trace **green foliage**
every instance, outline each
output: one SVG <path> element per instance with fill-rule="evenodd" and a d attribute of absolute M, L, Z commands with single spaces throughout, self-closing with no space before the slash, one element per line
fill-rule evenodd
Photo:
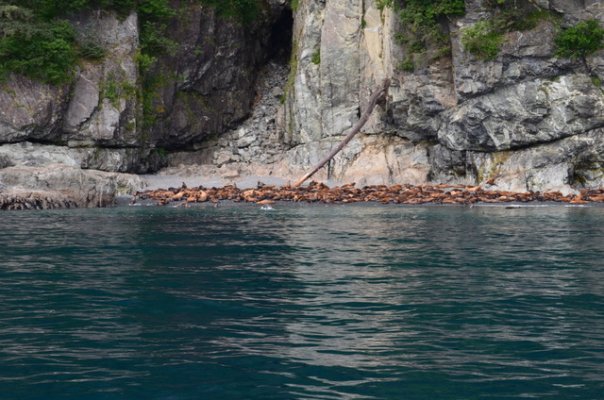
<path fill-rule="evenodd" d="M 406 72 L 413 72 L 415 69 L 415 65 L 412 59 L 413 58 L 408 58 L 401 62 L 401 63 L 399 66 L 400 69 Z"/>
<path fill-rule="evenodd" d="M 557 48 L 557 56 L 572 58 L 576 59 L 580 58 L 582 59 L 598 50 L 604 48 L 604 30 L 600 25 L 598 20 L 593 19 L 580 22 L 576 25 L 563 30 L 559 33 L 555 39 L 555 43 Z"/>
<path fill-rule="evenodd" d="M 463 30 L 461 40 L 465 49 L 479 58 L 485 60 L 493 60 L 498 54 L 502 45 L 505 33 L 515 31 L 523 31 L 533 29 L 542 21 L 547 20 L 557 22 L 557 16 L 548 10 L 545 10 L 526 0 L 490 0 L 486 4 L 494 9 L 494 14 L 490 19 L 480 21 L 473 25 Z"/>
<path fill-rule="evenodd" d="M 136 60 L 138 64 L 141 74 L 145 74 L 151 69 L 152 65 L 156 62 L 157 58 L 148 54 L 144 53 L 138 52 L 136 56 Z"/>
<path fill-rule="evenodd" d="M 439 24 L 442 19 L 454 16 L 462 16 L 465 12 L 465 5 L 464 0 L 407 0 L 400 12 L 400 17 L 405 29 L 413 38 L 412 42 L 419 42 L 424 46 L 433 43 L 442 43 L 446 38 Z"/>
<path fill-rule="evenodd" d="M 43 22 L 34 24 L 23 22 L 19 28 L 15 27 L 9 32 L 0 37 L 0 76 L 4 77 L 11 72 L 25 75 L 41 81 L 53 84 L 65 83 L 71 78 L 77 58 L 74 30 L 68 22 L 60 20 L 56 20 L 49 22 Z"/>
<path fill-rule="evenodd" d="M 136 10 L 138 13 L 140 18 L 146 21 L 152 20 L 157 21 L 165 20 L 175 15 L 175 12 L 173 8 L 171 8 L 169 0 L 139 0 L 136 4 Z"/>
<path fill-rule="evenodd" d="M 152 74 L 147 73 L 142 75 L 141 90 L 138 92 L 140 104 L 142 104 L 143 117 L 142 124 L 143 129 L 150 129 L 155 123 L 160 115 L 165 112 L 161 97 L 161 88 L 165 86 L 167 81 L 168 77 L 158 71 Z"/>
<path fill-rule="evenodd" d="M 391 0 L 385 5 L 394 7 L 399 13 L 402 29 L 396 36 L 396 40 L 405 47 L 408 53 L 415 55 L 404 60 L 398 67 L 404 71 L 411 72 L 417 67 L 417 63 L 425 63 L 438 58 L 450 52 L 446 20 L 452 17 L 464 15 L 465 11 L 465 0 L 410 0 L 395 2 Z M 382 0 L 382 4 L 387 3 Z"/>
<path fill-rule="evenodd" d="M 105 10 L 111 10 L 116 11 L 119 15 L 124 16 L 128 15 L 133 11 L 137 9 L 143 2 L 135 0 L 88 0 L 89 3 L 88 8 L 98 7 Z"/>
<path fill-rule="evenodd" d="M 299 0 L 289 0 L 290 7 L 295 13 L 299 7 Z"/>
<path fill-rule="evenodd" d="M 132 98 L 136 97 L 137 93 L 136 87 L 126 81 L 124 81 L 115 76 L 116 75 L 110 74 L 107 78 L 101 85 L 101 92 L 100 97 L 108 99 L 115 108 L 119 108 L 120 99 L 125 99 Z"/>
<path fill-rule="evenodd" d="M 484 20 L 478 22 L 462 31 L 461 42 L 465 49 L 477 57 L 484 60 L 491 60 L 497 57 L 503 42 L 503 34 L 496 30 L 492 22 L 488 20 Z"/>
<path fill-rule="evenodd" d="M 166 36 L 166 24 L 147 20 L 142 23 L 140 35 L 140 48 L 142 53 L 154 57 L 157 55 L 173 53 L 176 47 L 176 43 Z"/>
<path fill-rule="evenodd" d="M 376 0 L 376 6 L 381 12 L 384 8 L 388 7 L 392 7 L 393 3 L 393 0 Z"/>
<path fill-rule="evenodd" d="M 167 37 L 166 33 L 168 20 L 175 15 L 175 10 L 170 7 L 169 0 L 139 0 L 137 4 L 137 10 L 139 19 L 140 33 L 140 52 L 146 57 L 138 59 L 145 62 L 145 65 L 138 64 L 142 71 L 148 71 L 158 55 L 172 53 L 176 47 L 176 43 Z M 126 2 L 132 0 L 122 0 Z"/>
<path fill-rule="evenodd" d="M 141 52 L 138 58 L 141 71 L 148 71 L 159 55 L 173 52 L 176 45 L 166 34 L 168 21 L 176 14 L 168 0 L 0 0 L 0 77 L 10 72 L 22 74 L 45 82 L 54 84 L 67 82 L 72 74 L 78 59 L 101 60 L 105 54 L 104 49 L 92 39 L 87 39 L 78 44 L 73 30 L 61 17 L 90 9 L 113 10 L 123 17 L 136 10 L 139 18 Z M 264 0 L 196 0 L 202 3 L 216 8 L 219 14 L 246 23 L 252 22 L 261 12 Z"/>
<path fill-rule="evenodd" d="M 490 19 L 498 32 L 524 31 L 534 29 L 541 21 L 546 20 L 556 21 L 556 15 L 551 11 L 540 7 L 530 0 L 490 0 L 485 3 L 493 9 L 494 16 Z"/>
<path fill-rule="evenodd" d="M 89 5 L 89 0 L 14 0 L 9 2 L 34 11 L 36 15 L 45 20 L 49 20 L 66 14 L 79 11 L 85 8 Z"/>
<path fill-rule="evenodd" d="M 121 96 L 119 84 L 115 79 L 109 78 L 104 84 L 102 88 L 101 94 L 101 98 L 107 98 L 111 102 L 113 106 L 117 108 L 119 105 L 119 100 Z"/>
<path fill-rule="evenodd" d="M 312 54 L 311 61 L 312 63 L 316 65 L 319 65 L 321 62 L 320 49 L 318 49 Z"/>

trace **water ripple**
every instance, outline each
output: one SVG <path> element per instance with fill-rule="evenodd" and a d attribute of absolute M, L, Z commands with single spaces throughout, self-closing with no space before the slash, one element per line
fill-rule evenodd
<path fill-rule="evenodd" d="M 388 399 L 519 399 L 602 399 L 604 379 L 604 208 L 561 208 L 507 209 L 495 207 L 392 207 L 370 206 L 327 207 L 279 206 L 267 214 L 250 205 L 225 208 L 80 210 L 2 214 L 0 238 L 0 388 L 1 399 Z"/>

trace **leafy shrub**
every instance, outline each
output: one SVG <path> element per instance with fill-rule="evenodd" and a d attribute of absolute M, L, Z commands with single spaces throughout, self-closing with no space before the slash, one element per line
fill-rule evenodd
<path fill-rule="evenodd" d="M 392 1 L 381 1 L 388 6 L 392 6 L 399 10 L 402 31 L 396 35 L 397 41 L 403 45 L 409 53 L 416 54 L 415 61 L 426 61 L 439 58 L 444 52 L 439 49 L 450 46 L 445 21 L 450 17 L 463 15 L 465 11 L 465 0 L 410 0 L 396 2 Z M 408 58 L 399 65 L 400 69 L 410 72 L 416 68 L 415 62 Z"/>
<path fill-rule="evenodd" d="M 548 20 L 557 22 L 557 16 L 550 11 L 543 9 L 528 0 L 488 0 L 485 4 L 494 9 L 492 18 L 486 20 L 480 21 L 472 26 L 467 28 L 462 31 L 462 43 L 465 49 L 481 59 L 486 60 L 493 60 L 497 55 L 501 47 L 505 33 L 515 31 L 523 31 L 533 29 L 543 20 Z"/>
<path fill-rule="evenodd" d="M 65 83 L 71 78 L 77 58 L 74 30 L 68 22 L 59 20 L 32 25 L 23 23 L 22 28 L 0 38 L 0 75 L 5 77 L 8 72 L 19 73 L 44 82 L 54 84 Z"/>
<path fill-rule="evenodd" d="M 149 54 L 143 53 L 139 51 L 136 56 L 136 60 L 139 67 L 140 71 L 144 74 L 149 71 L 153 64 L 156 62 L 157 58 Z"/>
<path fill-rule="evenodd" d="M 40 17 L 47 20 L 70 13 L 79 11 L 85 8 L 89 5 L 89 0 L 13 0 L 12 3 L 19 6 L 33 10 Z"/>
<path fill-rule="evenodd" d="M 478 22 L 471 26 L 466 28 L 462 31 L 461 42 L 465 49 L 477 57 L 484 60 L 491 60 L 497 57 L 503 42 L 503 34 L 497 31 L 494 27 L 492 21 L 484 20 Z"/>
<path fill-rule="evenodd" d="M 561 31 L 554 40 L 557 48 L 556 54 L 562 57 L 575 58 L 573 59 L 584 58 L 598 50 L 604 48 L 604 29 L 600 26 L 599 21 L 593 19 L 580 22 L 574 26 L 568 28 Z"/>
<path fill-rule="evenodd" d="M 542 8 L 532 0 L 487 0 L 485 5 L 493 9 L 495 14 L 492 20 L 494 25 L 500 32 L 523 31 L 529 30 L 534 28 L 543 20 L 556 20 L 556 15 L 552 11 Z"/>
<path fill-rule="evenodd" d="M 465 14 L 465 5 L 464 0 L 407 0 L 400 13 L 400 17 L 407 32 L 413 36 L 415 40 L 425 44 L 427 42 L 442 42 L 444 38 L 438 22 L 442 19 L 452 16 L 459 16 Z"/>

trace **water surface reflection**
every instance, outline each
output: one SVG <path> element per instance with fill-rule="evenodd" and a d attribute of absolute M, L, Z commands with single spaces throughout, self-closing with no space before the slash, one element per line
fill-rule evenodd
<path fill-rule="evenodd" d="M 604 209 L 543 208 L 535 209 L 349 206 L 345 207 L 280 207 L 271 213 L 247 206 L 212 209 L 129 209 L 3 214 L 0 256 L 0 390 L 17 399 L 66 398 L 132 399 L 265 398 L 376 398 L 503 399 L 524 397 L 598 399 L 604 387 L 604 359 L 600 350 L 604 344 Z"/>

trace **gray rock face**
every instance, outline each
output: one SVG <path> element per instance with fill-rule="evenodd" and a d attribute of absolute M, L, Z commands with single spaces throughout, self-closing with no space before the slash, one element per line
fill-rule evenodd
<path fill-rule="evenodd" d="M 61 164 L 51 164 L 42 168 L 30 167 L 8 167 L 0 170 L 0 182 L 10 188 L 4 193 L 5 197 L 20 197 L 27 198 L 29 193 L 35 192 L 36 197 L 46 198 L 51 203 L 57 200 L 64 201 L 72 206 L 83 207 L 98 207 L 112 204 L 116 194 L 134 192 L 143 188 L 144 184 L 140 177 L 134 175 L 110 173 L 98 171 L 87 171 Z"/>
<path fill-rule="evenodd" d="M 294 85 L 288 93 L 287 126 L 293 144 L 308 147 L 331 135 L 341 135 L 348 125 L 344 121 L 355 121 L 371 87 L 386 76 L 391 78 L 390 96 L 386 108 L 377 111 L 364 130 L 368 133 L 392 133 L 411 140 L 419 147 L 426 147 L 429 155 L 425 160 L 430 170 L 429 179 L 469 183 L 482 182 L 484 166 L 504 153 L 521 168 L 533 168 L 532 158 L 542 160 L 541 173 L 523 174 L 508 173 L 508 186 L 537 189 L 544 187 L 572 188 L 600 183 L 601 159 L 575 143 L 591 143 L 597 149 L 602 138 L 597 133 L 604 124 L 604 93 L 600 84 L 604 71 L 604 50 L 591 55 L 585 63 L 556 57 L 554 38 L 558 29 L 552 20 L 543 19 L 533 29 L 506 33 L 500 54 L 493 61 L 481 61 L 464 49 L 461 43 L 463 29 L 491 16 L 493 11 L 483 0 L 466 0 L 466 15 L 449 21 L 451 56 L 416 61 L 414 72 L 404 72 L 397 66 L 410 55 L 394 41 L 400 22 L 392 9 L 377 10 L 376 1 L 365 1 L 361 8 L 351 0 L 324 1 L 306 0 L 301 2 L 296 18 L 297 63 L 292 74 Z M 596 18 L 604 23 L 604 3 L 595 0 L 574 2 L 545 0 L 538 2 L 541 7 L 561 14 L 562 26 L 569 26 L 585 19 Z M 564 162 L 550 155 L 557 146 L 563 146 Z M 321 51 L 320 66 L 312 64 L 311 56 L 318 47 Z"/>
<path fill-rule="evenodd" d="M 138 33 L 137 18 L 134 14 L 122 20 L 111 14 L 105 13 L 98 15 L 82 15 L 76 18 L 72 22 L 79 36 L 88 40 L 92 38 L 105 49 L 105 57 L 99 63 L 81 62 L 72 87 L 47 85 L 18 76 L 12 76 L 0 92 L 0 157 L 3 161 L 0 166 L 13 166 L 42 167 L 55 163 L 71 168 L 98 169 L 108 171 L 143 171 L 147 168 L 141 160 L 150 152 L 143 148 L 136 128 L 137 108 L 136 86 L 138 77 L 136 59 L 138 44 Z M 55 144 L 35 144 L 31 141 Z"/>
<path fill-rule="evenodd" d="M 55 145 L 47 145 L 28 142 L 0 145 L 0 168 L 8 166 L 21 166 L 40 167 L 51 164 L 61 164 L 72 167 L 77 167 L 85 169 L 94 169 L 111 172 L 129 172 L 134 171 L 143 172 L 149 169 L 139 161 L 143 158 L 148 158 L 148 154 L 141 154 L 144 150 L 137 148 L 122 148 L 82 147 L 71 147 Z"/>
<path fill-rule="evenodd" d="M 90 63 L 83 63 L 75 83 L 63 125 L 67 140 L 93 141 L 99 145 L 115 147 L 140 146 L 141 142 L 137 129 L 138 103 L 136 90 L 138 77 L 136 58 L 138 50 L 138 26 L 136 14 L 132 14 L 122 21 L 110 13 L 99 18 L 85 16 L 74 23 L 80 36 L 97 38 L 107 53 L 100 64 Z"/>
<path fill-rule="evenodd" d="M 537 79 L 532 81 L 520 83 L 468 101 L 448 114 L 447 122 L 439 132 L 439 140 L 448 147 L 455 150 L 496 151 L 525 147 L 532 144 L 548 142 L 565 137 L 586 132 L 604 125 L 604 97 L 600 88 L 595 87 L 590 77 L 582 74 L 562 76 L 552 81 Z"/>
<path fill-rule="evenodd" d="M 150 132 L 154 141 L 165 148 L 181 148 L 213 135 L 221 134 L 233 128 L 251 113 L 253 101 L 256 75 L 271 54 L 271 26 L 287 7 L 279 2 L 273 2 L 271 7 L 252 25 L 243 25 L 216 15 L 213 9 L 193 3 L 186 6 L 186 10 L 170 26 L 169 37 L 179 44 L 176 54 L 161 57 L 159 65 L 150 80 L 158 83 L 152 88 L 154 99 L 153 106 L 157 119 Z"/>
<path fill-rule="evenodd" d="M 0 92 L 0 143 L 11 143 L 30 139 L 54 141 L 60 136 L 59 122 L 62 117 L 64 106 L 63 100 L 68 92 L 68 88 L 37 83 L 25 78 L 13 75 L 4 84 L 3 88 Z"/>
<path fill-rule="evenodd" d="M 604 129 L 600 128 L 586 133 L 565 138 L 551 143 L 520 150 L 492 152 L 452 151 L 443 146 L 437 146 L 431 156 L 433 167 L 433 179 L 440 181 L 458 181 L 473 182 L 503 190 L 526 191 L 559 191 L 569 194 L 573 189 L 602 187 L 604 180 Z"/>
<path fill-rule="evenodd" d="M 128 125 L 129 121 L 135 124 L 137 104 L 136 96 L 137 70 L 135 58 L 138 46 L 138 31 L 136 15 L 132 15 L 122 21 L 112 14 L 102 14 L 101 16 L 83 15 L 73 22 L 79 36 L 92 37 L 102 45 L 107 53 L 101 63 L 82 63 L 78 72 L 72 89 L 66 86 L 53 86 L 35 82 L 21 76 L 12 76 L 0 92 L 0 143 L 9 143 L 28 140 L 63 143 L 73 139 L 101 145 L 117 146 L 136 145 L 138 138 L 135 125 Z M 129 91 L 124 90 L 125 86 L 133 88 Z"/>

